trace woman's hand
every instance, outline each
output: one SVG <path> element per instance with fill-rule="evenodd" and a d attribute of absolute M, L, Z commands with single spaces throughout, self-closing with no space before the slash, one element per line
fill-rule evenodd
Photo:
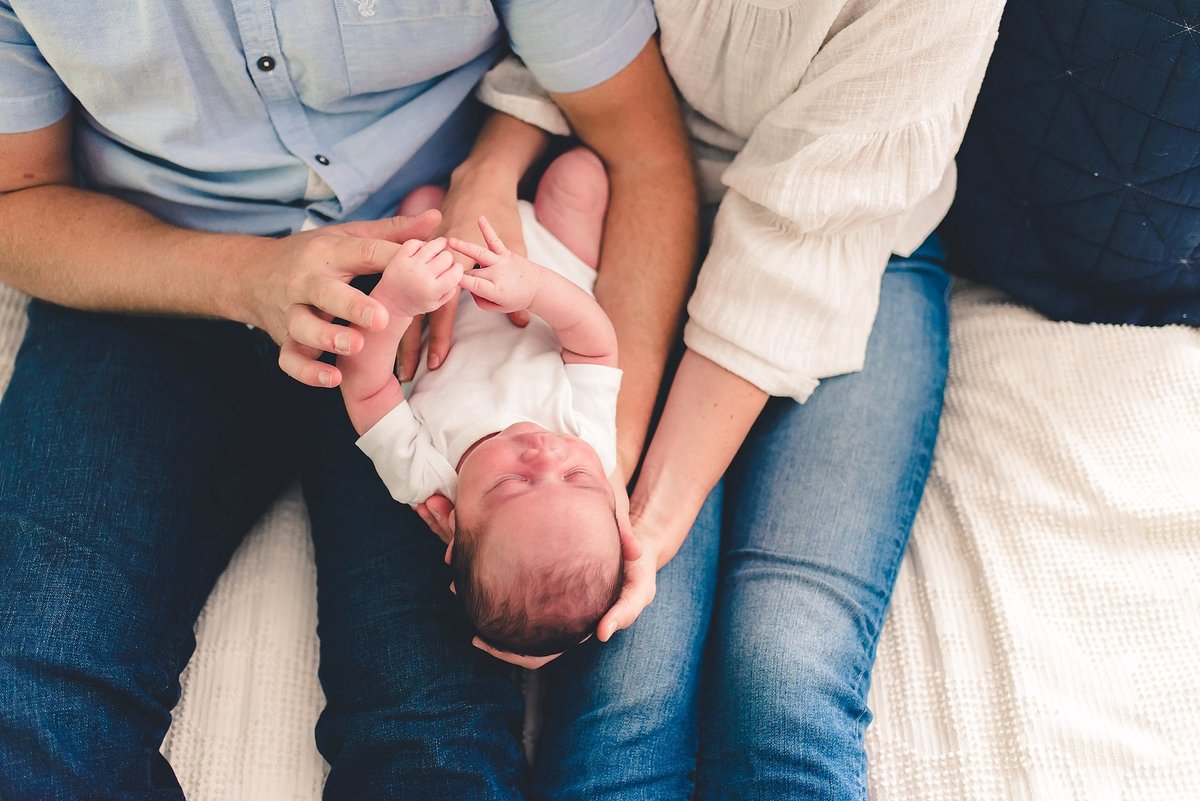
<path fill-rule="evenodd" d="M 656 593 L 656 576 L 659 565 L 660 550 L 654 537 L 648 536 L 644 539 L 638 536 L 640 521 L 631 520 L 632 530 L 624 529 L 621 533 L 621 545 L 624 562 L 624 583 L 618 600 L 601 619 L 597 625 L 596 636 L 602 642 L 607 642 L 617 631 L 629 627 L 653 600 Z"/>
<path fill-rule="evenodd" d="M 318 361 L 322 353 L 355 354 L 363 347 L 363 336 L 354 326 L 376 331 L 387 326 L 388 312 L 382 304 L 349 285 L 353 277 L 383 272 L 406 240 L 429 238 L 440 222 L 439 212 L 431 211 L 413 218 L 396 217 L 383 220 L 335 225 L 313 231 L 294 234 L 281 239 L 262 239 L 247 257 L 245 320 L 266 331 L 281 347 L 279 363 L 284 372 L 304 384 L 316 387 L 335 387 L 341 382 L 341 372 L 334 366 Z M 333 324 L 333 318 L 345 319 L 351 326 Z"/>

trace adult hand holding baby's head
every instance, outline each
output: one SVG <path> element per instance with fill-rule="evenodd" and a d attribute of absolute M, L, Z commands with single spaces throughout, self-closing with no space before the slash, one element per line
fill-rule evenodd
<path fill-rule="evenodd" d="M 658 568 L 658 549 L 653 546 L 653 540 L 639 538 L 627 520 L 620 523 L 620 529 L 622 557 L 625 561 L 623 587 L 617 601 L 601 619 L 597 625 L 596 636 L 602 642 L 607 642 L 618 631 L 631 626 L 644 609 L 653 601 L 656 591 L 656 575 Z"/>
<path fill-rule="evenodd" d="M 619 629 L 629 627 L 653 597 L 655 590 L 655 574 L 657 569 L 656 552 L 651 553 L 634 534 L 629 518 L 629 501 L 623 473 L 618 466 L 608 477 L 613 491 L 620 542 L 620 554 L 624 564 L 624 582 L 619 600 L 597 623 L 596 638 L 604 643 Z M 472 642 L 475 647 L 504 662 L 528 669 L 537 669 L 560 657 L 562 653 L 536 657 L 522 655 L 500 650 L 476 635 Z M 448 502 L 434 495 L 426 503 L 427 508 L 437 500 Z"/>

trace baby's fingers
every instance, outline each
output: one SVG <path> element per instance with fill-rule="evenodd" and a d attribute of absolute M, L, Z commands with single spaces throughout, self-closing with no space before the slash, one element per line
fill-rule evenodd
<path fill-rule="evenodd" d="M 499 261 L 498 255 L 477 244 L 456 238 L 450 238 L 447 245 L 450 249 L 467 257 L 483 267 L 491 267 Z"/>
<path fill-rule="evenodd" d="M 498 234 L 485 217 L 481 216 L 478 221 L 479 228 L 489 248 L 496 254 L 503 254 L 507 253 L 507 249 L 503 242 Z"/>
<path fill-rule="evenodd" d="M 443 272 L 435 279 L 434 283 L 435 291 L 439 294 L 446 294 L 458 289 L 465 274 L 464 268 L 456 263 L 452 263 L 451 267 Z"/>
<path fill-rule="evenodd" d="M 496 288 L 494 283 L 488 279 L 483 270 L 474 270 L 472 271 L 466 271 L 459 277 L 459 285 L 475 296 L 490 299 L 494 293 Z"/>
<path fill-rule="evenodd" d="M 452 267 L 456 265 L 452 251 L 447 250 L 443 250 L 429 262 L 429 267 L 434 275 L 440 276 Z"/>
<path fill-rule="evenodd" d="M 439 237 L 425 243 L 418 251 L 414 257 L 420 261 L 428 263 L 435 259 L 438 255 L 446 249 L 447 240 L 443 237 Z"/>

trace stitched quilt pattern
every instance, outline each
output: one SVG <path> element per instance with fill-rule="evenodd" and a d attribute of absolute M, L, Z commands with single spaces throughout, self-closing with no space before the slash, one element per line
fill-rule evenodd
<path fill-rule="evenodd" d="M 1009 0 L 972 121 L 959 154 L 959 189 L 947 225 L 958 273 L 998 287 L 1054 319 L 1087 322 L 1200 325 L 1200 0 Z"/>

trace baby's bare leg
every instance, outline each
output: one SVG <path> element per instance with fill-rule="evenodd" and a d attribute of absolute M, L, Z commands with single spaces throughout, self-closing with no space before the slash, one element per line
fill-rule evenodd
<path fill-rule="evenodd" d="M 555 159 L 546 170 L 539 183 L 534 202 L 535 214 L 540 223 L 590 267 L 596 268 L 599 261 L 600 246 L 608 200 L 608 181 L 604 165 L 593 152 L 584 148 L 576 148 Z"/>

